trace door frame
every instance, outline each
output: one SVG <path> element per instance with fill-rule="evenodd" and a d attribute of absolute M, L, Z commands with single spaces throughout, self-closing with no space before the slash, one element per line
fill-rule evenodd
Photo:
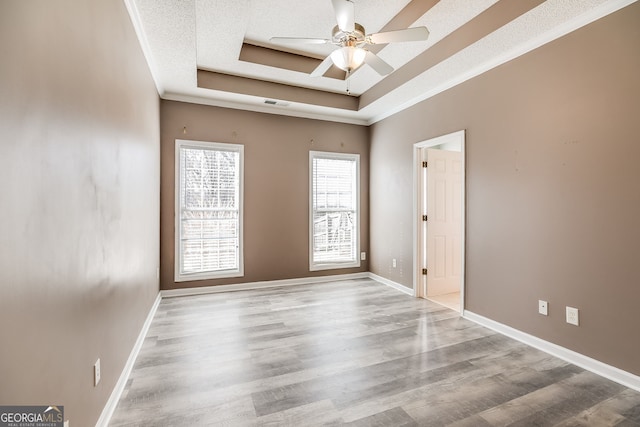
<path fill-rule="evenodd" d="M 426 243 L 423 238 L 422 228 L 423 224 L 422 217 L 423 213 L 421 208 L 426 196 L 426 189 L 423 184 L 422 175 L 422 150 L 428 148 L 450 142 L 460 143 L 462 158 L 462 196 L 461 244 L 462 256 L 460 294 L 460 314 L 464 315 L 465 288 L 466 234 L 466 152 L 465 141 L 466 131 L 462 130 L 423 141 L 413 144 L 413 175 L 414 183 L 413 206 L 414 217 L 413 226 L 413 261 L 414 269 L 413 288 L 415 297 L 425 298 L 423 290 L 422 262 L 426 251 Z"/>

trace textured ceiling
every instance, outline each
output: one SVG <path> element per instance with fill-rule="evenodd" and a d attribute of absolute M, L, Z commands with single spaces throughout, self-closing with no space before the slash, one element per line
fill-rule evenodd
<path fill-rule="evenodd" d="M 357 70 L 348 80 L 334 77 L 310 77 L 309 72 L 336 47 L 329 45 L 278 46 L 268 41 L 272 36 L 329 38 L 336 21 L 330 0 L 140 0 L 125 0 L 160 94 L 164 98 L 257 111 L 362 124 L 375 122 L 593 21 L 635 1 L 634 0 L 353 0 L 356 20 L 369 33 L 423 25 L 430 30 L 428 41 L 399 43 L 373 47 L 379 56 L 396 69 L 389 75 L 383 78 L 366 65 Z M 265 100 L 276 101 L 275 105 L 265 104 Z"/>

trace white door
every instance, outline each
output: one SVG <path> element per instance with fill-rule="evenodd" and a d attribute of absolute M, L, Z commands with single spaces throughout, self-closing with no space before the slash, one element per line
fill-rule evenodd
<path fill-rule="evenodd" d="M 458 152 L 433 149 L 426 149 L 427 164 L 426 173 L 426 181 L 427 195 L 425 208 L 427 217 L 425 224 L 426 243 L 426 264 L 427 268 L 426 283 L 426 296 L 433 296 L 447 294 L 460 291 L 462 268 L 462 229 L 461 224 L 463 215 L 462 208 L 463 183 L 462 176 L 462 154 Z"/>

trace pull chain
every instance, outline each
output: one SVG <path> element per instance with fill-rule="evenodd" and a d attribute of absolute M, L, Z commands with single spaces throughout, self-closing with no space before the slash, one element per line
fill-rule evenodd
<path fill-rule="evenodd" d="M 347 83 L 346 88 L 346 92 L 349 96 L 351 94 L 350 89 L 350 76 L 351 72 L 352 71 L 348 70 L 346 72 L 346 83 Z"/>

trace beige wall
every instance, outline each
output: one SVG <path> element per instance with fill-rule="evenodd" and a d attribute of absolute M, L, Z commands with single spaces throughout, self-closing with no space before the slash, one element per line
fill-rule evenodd
<path fill-rule="evenodd" d="M 640 129 L 637 122 L 640 105 L 640 2 L 635 4 L 372 126 L 371 133 L 371 272 L 412 287 L 412 143 L 463 129 L 467 131 L 467 202 L 466 309 L 625 370 L 640 376 L 640 342 L 637 338 L 640 315 L 639 225 L 640 211 Z M 579 307 L 581 326 L 575 327 L 564 323 L 564 306 Z M 549 300 L 550 317 L 537 315 L 537 299 Z M 404 269 L 389 267 L 394 256 Z"/>
<path fill-rule="evenodd" d="M 56 1 L 1 2 L 0 8 L 0 220 L 0 404 L 63 404 L 71 425 L 88 426 L 96 422 L 116 382 L 159 288 L 156 278 L 159 251 L 162 255 L 162 288 L 177 288 L 173 280 L 173 145 L 176 138 L 245 144 L 245 278 L 184 283 L 178 286 L 198 286 L 368 271 L 367 261 L 361 268 L 313 273 L 308 272 L 308 151 L 315 150 L 361 153 L 362 251 L 369 249 L 369 182 L 371 190 L 371 271 L 410 287 L 412 278 L 411 151 L 414 142 L 462 129 L 467 129 L 467 309 L 640 375 L 640 345 L 637 336 L 640 273 L 636 270 L 640 209 L 640 145 L 638 140 L 640 5 L 636 4 L 369 128 L 163 101 L 160 121 L 157 95 L 122 1 Z M 581 327 L 565 325 L 562 309 L 567 304 L 581 309 Z M 92 365 L 99 356 L 102 362 L 102 383 L 92 387 Z M 550 317 L 536 315 L 538 297 L 550 301 Z M 158 218 L 160 158 L 162 163 L 161 225 Z M 369 180 L 369 140 L 373 174 Z M 391 258 L 398 258 L 398 268 L 391 268 Z"/>
<path fill-rule="evenodd" d="M 361 180 L 361 251 L 368 251 L 368 203 L 369 159 L 368 128 L 360 126 L 242 111 L 171 101 L 161 101 L 161 289 L 168 289 L 308 277 L 368 271 L 368 262 L 364 260 L 359 268 L 309 272 L 309 177 L 309 150 L 353 153 L 360 154 Z M 245 160 L 244 209 L 244 278 L 174 282 L 174 243 L 175 139 L 182 139 L 243 144 Z"/>
<path fill-rule="evenodd" d="M 0 204 L 0 404 L 63 405 L 71 426 L 92 426 L 96 422 L 118 378 L 158 292 L 157 272 L 159 245 L 159 102 L 157 93 L 122 0 L 1 1 L 0 5 Z M 93 388 L 93 365 L 98 357 L 102 363 L 102 383 Z"/>

